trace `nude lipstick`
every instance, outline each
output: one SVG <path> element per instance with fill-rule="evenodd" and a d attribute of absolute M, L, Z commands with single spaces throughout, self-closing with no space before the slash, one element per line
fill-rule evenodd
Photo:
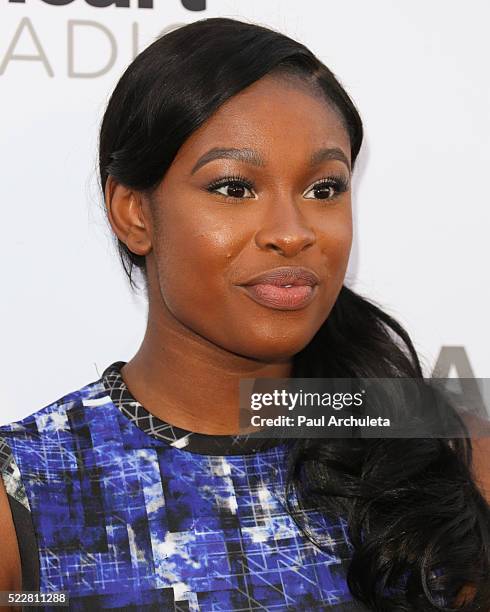
<path fill-rule="evenodd" d="M 254 276 L 239 285 L 246 293 L 250 297 L 256 302 L 267 307 L 282 310 L 297 310 L 305 307 L 310 304 L 316 294 L 319 278 L 311 269 L 302 267 L 279 267 Z"/>

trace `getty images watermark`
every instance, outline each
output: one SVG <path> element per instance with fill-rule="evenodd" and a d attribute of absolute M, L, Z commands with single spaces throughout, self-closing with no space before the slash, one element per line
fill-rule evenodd
<path fill-rule="evenodd" d="M 361 379 L 329 378 L 259 379 L 240 380 L 240 433 L 253 437 L 284 437 L 288 438 L 307 437 L 361 437 L 392 438 L 425 437 L 471 437 L 490 436 L 490 379 L 394 378 Z"/>
<path fill-rule="evenodd" d="M 363 403 L 364 390 L 355 393 L 339 392 L 332 393 L 326 392 L 321 393 L 301 390 L 297 392 L 289 392 L 284 389 L 275 389 L 272 393 L 255 392 L 251 394 L 250 408 L 256 412 L 266 407 L 283 408 L 290 412 L 298 408 L 330 408 L 336 411 L 353 407 L 361 407 Z M 390 426 L 390 419 L 379 417 L 365 417 L 357 418 L 352 415 L 348 416 L 342 416 L 334 414 L 329 415 L 323 411 L 318 410 L 316 416 L 308 416 L 304 413 L 297 413 L 292 416 L 288 414 L 280 414 L 274 417 L 267 417 L 257 414 L 251 416 L 250 423 L 252 427 L 271 427 L 275 426 L 288 427 L 298 426 L 313 427 L 338 427 L 344 425 L 350 426 L 354 425 L 371 426 Z"/>

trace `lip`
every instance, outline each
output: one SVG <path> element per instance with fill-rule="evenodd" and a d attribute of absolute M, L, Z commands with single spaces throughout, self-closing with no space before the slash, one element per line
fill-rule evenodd
<path fill-rule="evenodd" d="M 270 308 L 282 310 L 296 310 L 306 307 L 314 298 L 317 292 L 317 287 L 320 281 L 318 276 L 312 269 L 301 267 L 287 267 L 283 266 L 255 275 L 239 285 L 255 302 Z M 292 285 L 286 288 L 285 285 Z"/>

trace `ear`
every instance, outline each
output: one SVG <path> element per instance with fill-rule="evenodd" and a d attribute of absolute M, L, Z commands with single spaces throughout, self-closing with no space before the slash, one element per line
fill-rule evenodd
<path fill-rule="evenodd" d="M 151 238 L 151 228 L 149 216 L 149 210 L 146 206 L 141 193 L 126 187 L 117 182 L 113 177 L 109 176 L 106 182 L 105 191 L 105 200 L 109 221 L 114 232 L 121 241 L 135 254 L 146 256 L 151 250 L 152 245 Z"/>

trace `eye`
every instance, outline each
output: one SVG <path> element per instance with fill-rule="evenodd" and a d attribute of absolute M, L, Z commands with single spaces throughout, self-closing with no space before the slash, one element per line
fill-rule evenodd
<path fill-rule="evenodd" d="M 330 200 L 336 197 L 341 193 L 347 191 L 349 187 L 349 183 L 346 178 L 341 176 L 335 177 L 332 176 L 317 182 L 306 191 L 304 197 L 307 199 L 319 199 Z M 316 195 L 313 197 L 309 197 L 305 195 L 312 192 Z"/>
<path fill-rule="evenodd" d="M 226 197 L 237 199 L 247 199 L 255 197 L 252 190 L 252 186 L 248 180 L 238 176 L 233 176 L 231 177 L 227 177 L 214 181 L 208 185 L 206 189 L 210 192 L 218 193 Z"/>

